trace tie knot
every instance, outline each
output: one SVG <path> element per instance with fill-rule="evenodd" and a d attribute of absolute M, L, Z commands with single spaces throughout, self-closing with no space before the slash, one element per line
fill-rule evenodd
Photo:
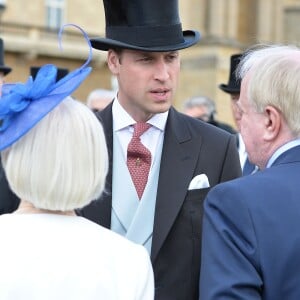
<path fill-rule="evenodd" d="M 137 122 L 139 123 L 134 124 L 134 131 L 133 136 L 138 138 L 146 131 L 151 127 L 151 125 L 147 123 L 141 122 Z"/>

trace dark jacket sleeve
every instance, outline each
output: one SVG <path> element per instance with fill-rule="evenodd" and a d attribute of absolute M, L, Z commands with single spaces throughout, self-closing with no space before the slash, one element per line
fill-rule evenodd
<path fill-rule="evenodd" d="M 0 163 L 0 214 L 10 213 L 14 211 L 18 208 L 20 202 L 18 198 L 11 190 L 7 181 L 1 162 Z"/>

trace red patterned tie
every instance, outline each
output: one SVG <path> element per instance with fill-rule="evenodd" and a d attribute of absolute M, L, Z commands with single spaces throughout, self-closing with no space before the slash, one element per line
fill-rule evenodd
<path fill-rule="evenodd" d="M 147 130 L 152 126 L 149 124 L 140 122 L 134 125 L 134 131 L 132 139 L 128 145 L 127 154 L 127 165 L 130 173 L 138 195 L 139 199 L 142 197 L 148 178 L 150 168 L 151 164 L 151 154 L 149 150 L 142 144 L 140 140 L 140 136 Z"/>

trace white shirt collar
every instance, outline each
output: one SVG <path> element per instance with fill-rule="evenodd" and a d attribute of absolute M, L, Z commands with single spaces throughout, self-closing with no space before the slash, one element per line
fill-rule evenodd
<path fill-rule="evenodd" d="M 238 133 L 238 138 L 239 152 L 244 153 L 246 154 L 246 150 L 244 142 L 240 133 Z"/>
<path fill-rule="evenodd" d="M 275 160 L 283 153 L 290 149 L 300 145 L 300 139 L 296 139 L 294 140 L 289 142 L 283 145 L 275 151 L 269 160 L 266 167 L 267 168 L 271 167 Z"/>
<path fill-rule="evenodd" d="M 136 123 L 136 122 L 125 110 L 121 105 L 118 100 L 117 96 L 116 96 L 112 106 L 113 122 L 113 127 L 114 131 L 118 131 Z M 148 123 L 160 130 L 164 132 L 168 116 L 168 111 L 165 111 L 167 112 L 155 114 L 152 118 L 147 121 L 147 123 Z"/>

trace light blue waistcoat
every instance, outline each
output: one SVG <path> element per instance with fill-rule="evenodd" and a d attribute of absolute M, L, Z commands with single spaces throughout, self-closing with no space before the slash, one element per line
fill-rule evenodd
<path fill-rule="evenodd" d="M 126 164 L 126 160 L 117 136 L 114 132 L 113 143 L 114 146 L 113 153 L 112 198 L 111 229 L 134 242 L 144 246 L 150 254 L 151 250 L 155 207 L 158 181 L 162 148 L 162 140 L 159 144 L 156 151 L 155 159 L 150 170 L 148 181 L 141 199 L 140 201 L 139 199 Z"/>

